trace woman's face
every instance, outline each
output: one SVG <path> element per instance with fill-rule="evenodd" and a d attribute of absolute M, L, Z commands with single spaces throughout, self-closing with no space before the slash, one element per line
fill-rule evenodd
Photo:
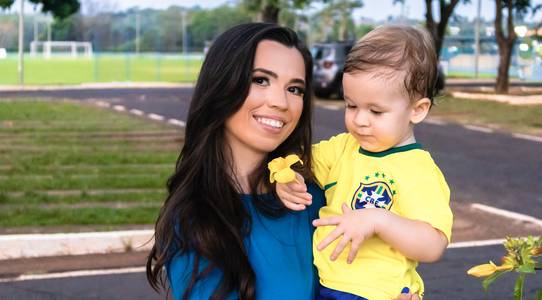
<path fill-rule="evenodd" d="M 275 41 L 263 40 L 257 46 L 252 74 L 252 81 L 248 95 L 244 103 L 238 111 L 226 120 L 225 127 L 225 134 L 226 140 L 234 153 L 265 155 L 279 146 L 292 133 L 299 121 L 303 107 L 303 97 L 305 90 L 305 64 L 301 54 L 295 47 L 289 48 Z"/>

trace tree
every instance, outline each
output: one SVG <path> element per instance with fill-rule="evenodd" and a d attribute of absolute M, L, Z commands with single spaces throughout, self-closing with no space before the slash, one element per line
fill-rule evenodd
<path fill-rule="evenodd" d="M 259 13 L 262 22 L 271 23 L 278 23 L 279 18 L 279 14 L 282 8 L 292 6 L 296 8 L 301 8 L 310 3 L 312 0 L 243 0 L 244 5 L 246 6 L 249 11 L 255 12 Z"/>
<path fill-rule="evenodd" d="M 351 39 L 354 35 L 355 27 L 353 22 L 351 18 L 351 13 L 353 9 L 359 8 L 363 7 L 363 2 L 360 0 L 331 0 L 328 4 L 327 9 L 329 9 L 333 18 L 338 26 L 338 35 L 339 39 L 343 40 L 347 40 Z"/>
<path fill-rule="evenodd" d="M 499 50 L 499 62 L 497 78 L 495 89 L 496 93 L 507 93 L 509 85 L 509 70 L 513 49 L 517 36 L 514 30 L 514 15 L 521 17 L 530 9 L 530 0 L 496 0 L 495 33 Z M 503 27 L 503 10 L 506 10 L 506 36 Z"/>
<path fill-rule="evenodd" d="M 77 12 L 80 8 L 80 4 L 79 0 L 61 0 L 63 1 L 55 0 L 28 0 L 32 3 L 37 5 L 41 4 L 42 5 L 41 9 L 43 13 L 52 13 L 55 18 L 63 19 Z M 16 0 L 0 0 L 0 8 L 5 9 L 10 8 Z"/>
<path fill-rule="evenodd" d="M 460 1 L 461 0 L 453 0 L 449 1 L 441 0 L 438 1 L 439 6 L 440 20 L 436 23 L 433 13 L 433 0 L 425 0 L 426 10 L 426 15 L 425 13 L 426 21 L 426 27 L 432 36 L 434 41 L 437 55 L 439 58 L 442 47 L 444 38 L 446 32 L 447 24 L 455 8 Z M 404 0 L 394 0 L 394 4 L 399 3 L 404 3 Z M 470 0 L 462 0 L 463 3 L 470 3 Z"/>

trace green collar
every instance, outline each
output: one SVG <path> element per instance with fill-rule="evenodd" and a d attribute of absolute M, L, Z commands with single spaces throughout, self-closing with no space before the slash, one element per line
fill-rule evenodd
<path fill-rule="evenodd" d="M 390 149 L 379 152 L 372 152 L 365 150 L 360 147 L 359 148 L 359 153 L 369 156 L 376 157 L 382 157 L 395 153 L 403 152 L 416 149 L 422 149 L 422 145 L 419 143 L 414 143 L 410 144 L 398 147 L 390 148 Z"/>

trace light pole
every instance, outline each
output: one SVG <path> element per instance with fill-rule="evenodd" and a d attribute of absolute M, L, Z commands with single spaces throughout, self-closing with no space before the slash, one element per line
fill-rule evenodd
<path fill-rule="evenodd" d="M 139 8 L 136 12 L 136 42 L 135 40 L 136 46 L 136 54 L 139 54 L 140 50 L 140 15 Z"/>
<path fill-rule="evenodd" d="M 187 53 L 187 43 L 188 43 L 186 27 L 186 10 L 183 10 L 181 14 L 182 18 L 182 47 L 183 55 L 187 56 L 186 55 Z"/>
<path fill-rule="evenodd" d="M 19 0 L 21 1 L 20 6 L 19 16 L 18 41 L 18 65 L 19 85 L 24 88 L 24 19 L 23 21 L 24 15 L 24 0 Z"/>
<path fill-rule="evenodd" d="M 481 5 L 481 0 L 478 0 L 477 7 L 477 14 L 475 22 L 475 66 L 474 64 L 475 70 L 475 78 L 478 78 L 479 74 L 479 66 L 480 46 L 480 25 Z"/>

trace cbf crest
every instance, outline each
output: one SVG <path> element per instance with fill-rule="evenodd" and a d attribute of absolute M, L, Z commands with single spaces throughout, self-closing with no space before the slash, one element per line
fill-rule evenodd
<path fill-rule="evenodd" d="M 356 190 L 352 199 L 351 207 L 352 209 L 373 208 L 382 208 L 390 210 L 393 204 L 394 196 L 397 192 L 393 189 L 394 181 L 395 180 L 387 178 L 385 174 L 377 172 L 372 175 L 373 176 L 367 175 Z"/>

